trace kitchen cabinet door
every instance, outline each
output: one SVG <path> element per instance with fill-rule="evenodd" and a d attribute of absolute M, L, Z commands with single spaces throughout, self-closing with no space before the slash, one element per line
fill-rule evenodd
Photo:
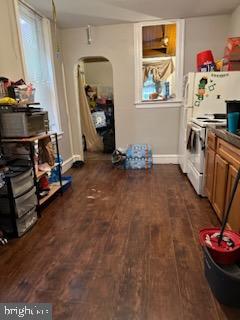
<path fill-rule="evenodd" d="M 214 176 L 214 167 L 215 157 L 215 153 L 211 148 L 207 148 L 206 151 L 206 157 L 205 176 L 205 192 L 210 202 L 212 203 L 213 188 Z"/>
<path fill-rule="evenodd" d="M 233 200 L 231 209 L 228 221 L 228 224 L 231 229 L 235 231 L 240 232 L 240 186 L 238 185 L 235 195 L 234 199 Z M 228 206 L 230 199 L 231 194 L 233 187 L 235 178 L 237 174 L 237 169 L 232 166 L 229 167 L 228 180 L 227 186 L 226 203 L 226 211 Z"/>
<path fill-rule="evenodd" d="M 228 169 L 228 163 L 224 160 L 217 154 L 216 153 L 215 159 L 214 178 L 213 193 L 212 200 L 212 204 L 221 222 L 225 211 L 225 203 L 227 187 Z"/>
<path fill-rule="evenodd" d="M 216 148 L 216 136 L 212 131 L 208 130 L 207 142 L 207 146 L 213 150 L 217 149 Z"/>

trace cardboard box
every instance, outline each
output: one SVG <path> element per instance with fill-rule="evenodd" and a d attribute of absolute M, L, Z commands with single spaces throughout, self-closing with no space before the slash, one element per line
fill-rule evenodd
<path fill-rule="evenodd" d="M 227 44 L 227 45 L 225 49 L 224 56 L 224 60 L 228 62 L 229 61 L 240 61 L 240 37 L 236 37 L 234 38 L 229 38 Z"/>
<path fill-rule="evenodd" d="M 240 61 L 230 61 L 228 62 L 224 62 L 222 71 L 240 71 Z"/>

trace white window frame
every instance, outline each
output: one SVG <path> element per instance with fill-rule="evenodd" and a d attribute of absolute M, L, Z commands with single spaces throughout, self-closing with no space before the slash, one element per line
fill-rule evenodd
<path fill-rule="evenodd" d="M 53 88 L 51 98 L 53 104 L 52 106 L 54 113 L 56 117 L 56 130 L 59 136 L 61 137 L 63 133 L 62 128 L 60 115 L 58 95 L 57 92 L 56 72 L 54 60 L 54 50 L 52 40 L 51 27 L 50 20 L 45 17 L 31 6 L 23 0 L 14 0 L 14 4 L 17 23 L 17 28 L 20 47 L 24 77 L 27 80 L 27 70 L 26 66 L 24 53 L 22 36 L 21 31 L 20 20 L 19 3 L 21 3 L 29 8 L 29 9 L 34 11 L 38 15 L 42 18 L 43 33 L 45 41 L 45 47 L 49 62 L 51 65 L 51 77 L 52 77 L 51 81 L 53 84 Z"/>
<path fill-rule="evenodd" d="M 182 89 L 183 77 L 184 55 L 184 35 L 185 19 L 176 19 L 174 20 L 163 20 L 151 21 L 139 23 L 134 24 L 134 46 L 135 68 L 135 104 L 136 108 L 151 108 L 176 107 L 180 107 L 182 103 Z M 176 24 L 177 28 L 176 41 L 176 97 L 174 100 L 164 101 L 155 100 L 147 101 L 142 101 L 142 89 L 143 85 L 142 81 L 143 77 L 142 70 L 142 64 L 144 60 L 142 56 L 142 28 L 146 26 L 162 25 L 163 24 Z"/>

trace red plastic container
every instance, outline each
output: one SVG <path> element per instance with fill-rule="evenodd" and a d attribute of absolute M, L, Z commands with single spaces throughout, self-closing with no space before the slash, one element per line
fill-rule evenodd
<path fill-rule="evenodd" d="M 49 182 L 46 176 L 43 176 L 39 181 L 39 186 L 41 190 L 45 190 L 49 189 Z"/>
<path fill-rule="evenodd" d="M 223 236 L 225 236 L 231 239 L 234 244 L 234 247 L 228 247 L 224 241 L 223 240 L 219 246 L 218 242 L 218 238 L 212 239 L 211 240 L 211 245 L 207 242 L 206 241 L 206 236 L 208 235 L 211 237 L 213 234 L 218 233 L 220 234 L 221 230 L 220 228 L 212 228 L 210 229 L 204 229 L 200 230 L 199 234 L 200 244 L 203 246 L 207 246 L 212 257 L 216 263 L 223 265 L 230 265 L 240 261 L 240 234 L 237 233 L 229 230 L 225 230 L 223 234 Z"/>
<path fill-rule="evenodd" d="M 205 50 L 207 51 L 203 51 L 197 54 L 197 70 L 200 71 L 201 66 L 205 65 L 203 64 L 208 64 L 213 63 L 214 65 L 214 60 L 213 55 L 211 50 Z"/>

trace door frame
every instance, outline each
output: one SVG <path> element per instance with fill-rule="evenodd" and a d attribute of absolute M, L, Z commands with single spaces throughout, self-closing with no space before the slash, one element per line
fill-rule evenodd
<path fill-rule="evenodd" d="M 78 70 L 79 62 L 85 58 L 103 57 L 104 58 L 108 60 L 111 64 L 112 68 L 113 80 L 113 97 L 114 95 L 114 73 L 113 64 L 109 58 L 105 56 L 101 55 L 84 55 L 78 59 L 78 62 L 74 64 L 73 77 L 74 75 L 74 84 L 75 98 L 77 109 L 77 115 L 78 129 L 77 127 L 79 137 L 83 137 L 82 136 L 81 119 L 80 111 L 79 94 L 79 83 Z M 81 159 L 77 159 L 79 158 L 79 156 L 75 155 L 73 155 L 73 158 L 77 158 L 74 160 L 83 160 L 84 162 L 84 147 L 82 143 L 82 138 L 80 140 L 80 147 L 81 149 L 80 154 L 81 152 L 80 157 Z M 115 127 L 116 125 L 115 112 L 114 114 L 114 119 Z M 116 135 L 115 137 L 115 144 L 116 142 Z M 116 133 L 116 127 L 115 128 L 115 135 Z"/>

